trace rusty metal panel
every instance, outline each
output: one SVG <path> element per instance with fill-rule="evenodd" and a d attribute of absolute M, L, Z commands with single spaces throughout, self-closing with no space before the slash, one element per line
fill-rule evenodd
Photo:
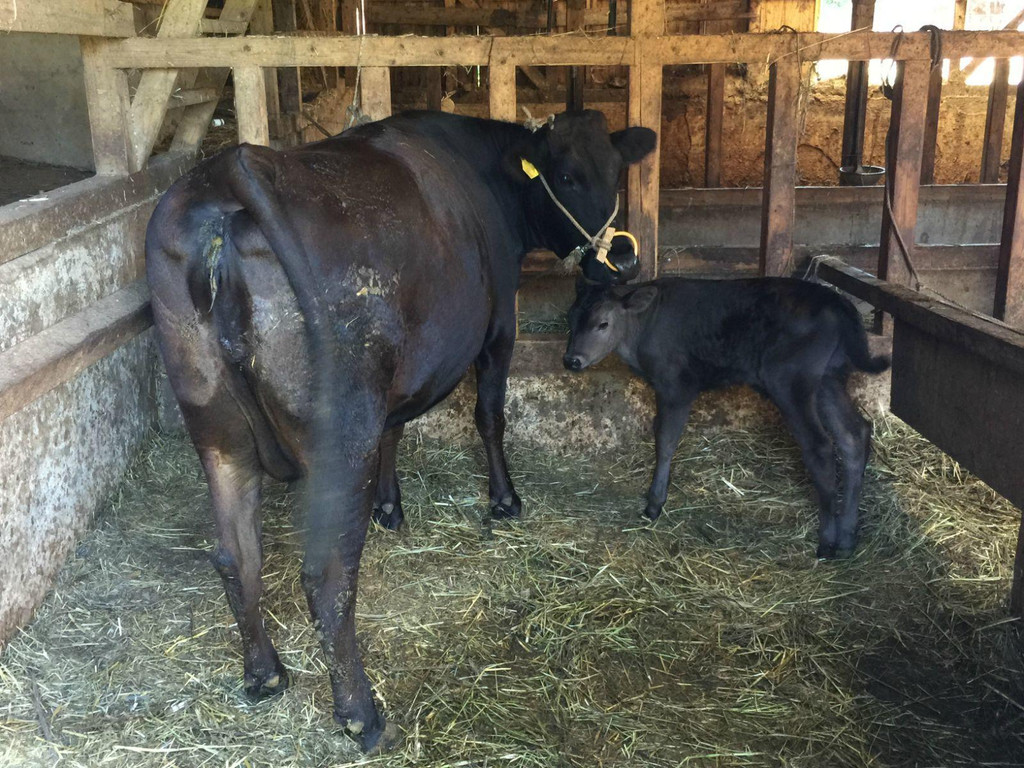
<path fill-rule="evenodd" d="M 894 413 L 1017 506 L 1024 509 L 1024 375 L 993 363 L 965 346 L 943 340 L 897 317 L 894 329 L 891 408 Z"/>

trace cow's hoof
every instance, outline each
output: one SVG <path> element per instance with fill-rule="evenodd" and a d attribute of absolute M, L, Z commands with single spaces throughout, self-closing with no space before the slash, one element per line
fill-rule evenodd
<path fill-rule="evenodd" d="M 254 675 L 246 674 L 244 682 L 244 688 L 247 698 L 253 703 L 281 694 L 289 686 L 289 678 L 287 672 L 278 661 L 276 670 L 260 675 Z"/>
<path fill-rule="evenodd" d="M 647 518 L 652 522 L 657 520 L 662 515 L 662 507 L 651 504 L 648 504 L 643 511 L 643 516 Z"/>
<path fill-rule="evenodd" d="M 400 528 L 404 519 L 404 515 L 400 502 L 399 504 L 385 503 L 379 507 L 375 506 L 372 512 L 372 518 L 375 523 L 388 530 L 396 531 Z"/>
<path fill-rule="evenodd" d="M 834 544 L 819 544 L 817 551 L 817 558 L 823 560 L 840 560 L 849 559 L 854 554 L 854 547 L 840 547 Z"/>
<path fill-rule="evenodd" d="M 491 516 L 496 519 L 501 519 L 518 518 L 521 513 L 522 505 L 520 497 L 513 491 L 510 493 L 506 494 L 499 499 L 492 498 L 490 501 L 490 508 Z"/>
<path fill-rule="evenodd" d="M 334 718 L 351 738 L 356 741 L 362 751 L 370 756 L 390 751 L 402 741 L 402 732 L 397 726 L 385 720 L 374 712 L 373 723 L 369 728 L 364 721 L 351 718 L 347 718 L 335 713 Z"/>

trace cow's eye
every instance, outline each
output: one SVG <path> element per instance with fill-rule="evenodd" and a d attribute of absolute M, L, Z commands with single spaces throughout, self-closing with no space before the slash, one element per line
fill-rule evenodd
<path fill-rule="evenodd" d="M 608 322 L 604 321 L 606 322 L 601 322 L 598 326 L 598 330 L 605 330 L 608 326 Z"/>
<path fill-rule="evenodd" d="M 572 183 L 572 178 L 567 174 L 563 173 L 558 176 L 559 183 L 564 185 L 568 185 Z"/>

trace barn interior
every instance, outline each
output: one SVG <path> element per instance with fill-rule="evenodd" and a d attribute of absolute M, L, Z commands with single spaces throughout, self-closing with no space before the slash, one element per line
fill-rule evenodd
<path fill-rule="evenodd" d="M 933 765 L 1024 764 L 1024 471 L 1024 198 L 1020 197 L 1024 139 L 1024 2 L 988 0 L 631 0 L 0 0 L 0 553 L 0 761 L 13 765 L 413 765 L 422 766 Z M 253 705 L 243 697 L 237 631 L 208 555 L 213 540 L 209 496 L 156 351 L 144 269 L 145 224 L 164 190 L 195 163 L 241 141 L 284 149 L 410 108 L 517 121 L 581 107 L 603 111 L 612 130 L 639 124 L 658 131 L 659 149 L 622 179 L 623 223 L 641 242 L 642 278 L 800 275 L 830 284 L 858 301 L 875 350 L 893 354 L 892 376 L 855 377 L 851 387 L 876 431 L 862 505 L 861 548 L 849 562 L 814 560 L 814 502 L 797 450 L 771 407 L 745 389 L 704 394 L 677 454 L 667 513 L 654 525 L 638 520 L 651 465 L 651 393 L 619 363 L 571 376 L 560 365 L 575 277 L 541 251 L 527 256 L 519 296 L 519 333 L 507 400 L 509 456 L 527 514 L 517 523 L 490 521 L 470 381 L 410 427 L 400 455 L 407 524 L 402 532 L 371 531 L 360 586 L 360 641 L 379 704 L 405 735 L 393 754 L 365 758 L 329 718 L 329 687 L 299 583 L 300 492 L 270 483 L 264 505 L 269 612 L 293 685 L 280 697 Z"/>

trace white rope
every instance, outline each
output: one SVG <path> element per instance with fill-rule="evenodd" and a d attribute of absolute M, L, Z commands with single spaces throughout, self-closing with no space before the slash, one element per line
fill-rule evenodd
<path fill-rule="evenodd" d="M 611 241 L 603 238 L 608 228 L 617 216 L 619 209 L 619 197 L 616 193 L 614 210 L 608 219 L 595 236 L 591 235 L 573 216 L 557 198 L 548 184 L 543 174 L 538 172 L 538 177 L 549 196 L 558 208 L 587 240 L 587 244 L 596 249 L 610 250 L 612 246 Z"/>

